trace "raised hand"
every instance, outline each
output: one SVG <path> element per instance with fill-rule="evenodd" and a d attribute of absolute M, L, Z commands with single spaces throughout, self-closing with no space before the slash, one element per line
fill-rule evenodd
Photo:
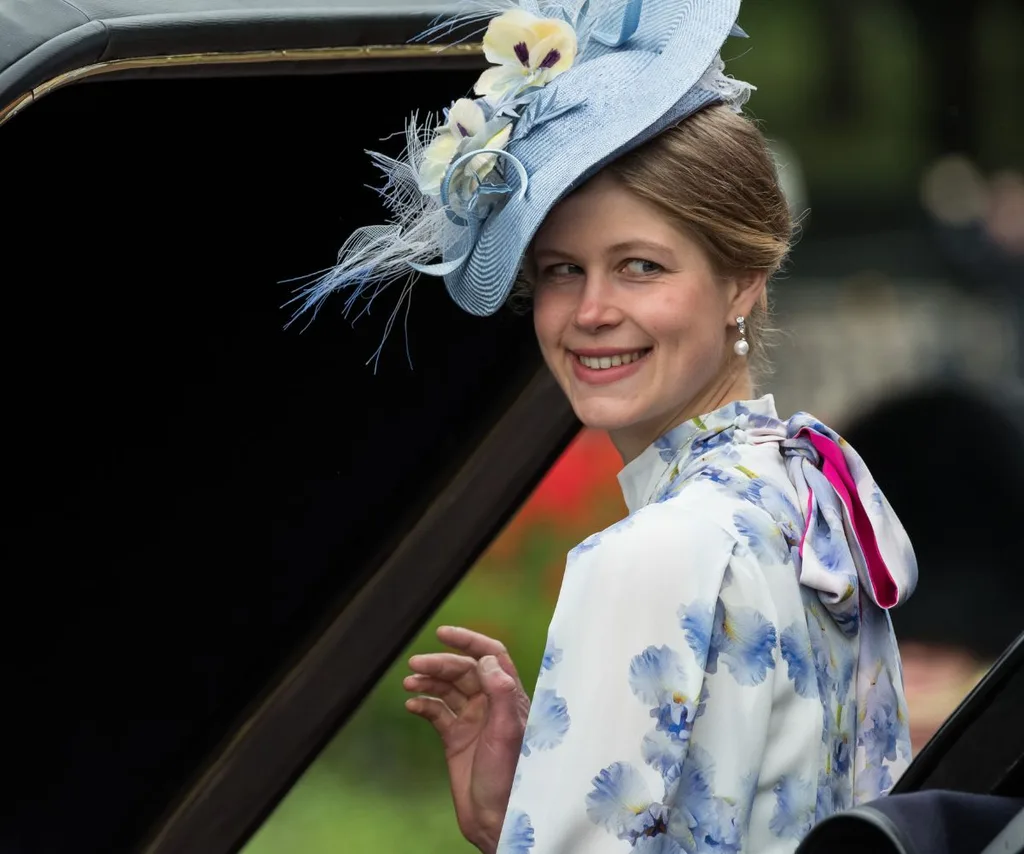
<path fill-rule="evenodd" d="M 424 695 L 407 700 L 406 709 L 430 721 L 440 735 L 444 745 L 456 815 L 462 834 L 486 854 L 495 852 L 508 803 L 531 702 L 502 642 L 470 630 L 456 627 L 440 627 L 437 634 L 442 643 L 460 652 L 416 655 L 408 662 L 414 673 L 403 680 L 405 689 Z"/>

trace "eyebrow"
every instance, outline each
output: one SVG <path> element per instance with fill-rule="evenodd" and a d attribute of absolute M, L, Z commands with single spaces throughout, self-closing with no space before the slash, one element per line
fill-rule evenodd
<path fill-rule="evenodd" d="M 641 239 L 632 239 L 614 244 L 608 247 L 605 252 L 612 255 L 626 252 L 644 250 L 652 250 L 674 256 L 673 250 L 667 245 L 653 241 Z M 570 259 L 575 253 L 565 251 L 557 247 L 549 247 L 545 246 L 535 250 L 533 254 L 537 256 L 556 256 Z"/>
<path fill-rule="evenodd" d="M 673 254 L 672 249 L 666 245 L 653 241 L 641 239 L 634 239 L 621 242 L 608 247 L 607 252 L 610 254 L 617 254 L 622 252 L 642 250 L 653 250 L 669 254 Z"/>

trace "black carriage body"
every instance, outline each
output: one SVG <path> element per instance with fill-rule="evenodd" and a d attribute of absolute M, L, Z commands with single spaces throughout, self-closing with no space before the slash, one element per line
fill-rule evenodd
<path fill-rule="evenodd" d="M 439 9 L 330 2 L 171 0 L 156 3 L 0 0 L 0 159 L 5 164 L 2 280 L 9 333 L 2 338 L 6 436 L 3 527 L 5 700 L 4 803 L 0 850 L 23 853 L 230 852 L 241 846 L 508 519 L 578 428 L 573 416 L 541 365 L 529 318 L 511 313 L 476 319 L 458 311 L 436 279 L 423 282 L 386 342 L 377 371 L 369 364 L 398 295 L 386 292 L 355 325 L 342 316 L 343 297 L 329 302 L 314 323 L 288 327 L 294 281 L 329 266 L 350 229 L 384 221 L 366 148 L 397 153 L 408 113 L 465 94 L 484 64 L 478 43 L 428 44 L 413 41 Z"/>

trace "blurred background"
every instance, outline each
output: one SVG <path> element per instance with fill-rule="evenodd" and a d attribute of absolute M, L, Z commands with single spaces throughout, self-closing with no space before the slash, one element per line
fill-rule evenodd
<path fill-rule="evenodd" d="M 761 390 L 774 393 L 781 415 L 807 409 L 834 426 L 863 454 L 915 541 L 922 572 L 918 593 L 892 616 L 902 644 L 915 747 L 919 749 L 1024 625 L 1015 533 L 1024 471 L 1024 399 L 1018 390 L 1024 362 L 1024 112 L 1020 94 L 1024 76 L 1024 5 L 1014 0 L 979 0 L 942 7 L 922 0 L 788 0 L 769 4 L 747 0 L 739 21 L 752 38 L 727 45 L 727 70 L 759 87 L 747 108 L 772 141 L 801 231 L 788 268 L 774 284 L 774 369 Z M 405 655 L 401 658 L 251 841 L 245 854 L 384 851 L 469 852 L 455 825 L 441 747 L 430 725 L 404 711 Z M 431 620 L 407 652 L 435 650 L 434 627 L 445 623 L 469 626 L 502 639 L 511 650 L 529 690 L 537 672 L 567 549 L 626 513 L 614 477 L 621 463 L 605 436 L 583 431 L 496 542 Z"/>

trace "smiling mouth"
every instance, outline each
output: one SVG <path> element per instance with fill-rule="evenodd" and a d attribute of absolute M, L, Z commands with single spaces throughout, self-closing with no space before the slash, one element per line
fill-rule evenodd
<path fill-rule="evenodd" d="M 579 363 L 590 370 L 604 370 L 630 364 L 643 358 L 650 353 L 652 348 L 647 348 L 632 352 L 598 357 L 573 354 Z"/>

